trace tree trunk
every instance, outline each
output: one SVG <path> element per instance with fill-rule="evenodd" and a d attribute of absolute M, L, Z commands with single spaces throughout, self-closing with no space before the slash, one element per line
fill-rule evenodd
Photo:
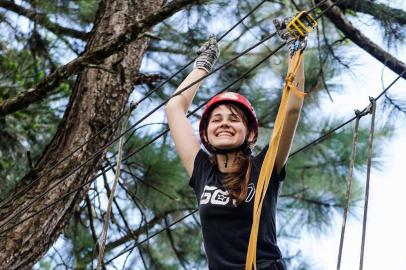
<path fill-rule="evenodd" d="M 35 167 L 35 172 L 41 174 L 46 171 L 59 160 L 66 156 L 74 149 L 96 134 L 100 129 L 118 116 L 122 111 L 127 101 L 140 66 L 144 52 L 147 46 L 147 38 L 143 37 L 136 40 L 122 50 L 105 59 L 100 65 L 103 69 L 93 68 L 85 68 L 78 77 L 62 121 L 56 134 Z M 58 237 L 62 229 L 66 224 L 74 211 L 87 192 L 85 187 L 49 209 L 14 227 L 0 238 L 0 269 L 30 269 L 43 256 Z M 45 196 L 33 204 L 31 200 L 37 196 L 96 152 L 113 138 L 116 128 L 116 126 L 105 131 L 74 154 L 50 173 L 42 177 L 40 181 L 21 197 L 17 198 L 0 209 L 0 226 L 12 213 L 16 213 L 25 206 L 31 205 L 27 211 L 4 228 L 8 228 L 20 220 L 54 201 L 91 178 L 100 166 L 102 155 L 93 159 Z M 105 0 L 101 2 L 86 50 L 99 46 L 116 36 L 126 31 L 129 24 L 160 8 L 163 4 L 163 0 Z M 32 172 L 23 179 L 23 183 L 28 183 L 37 177 Z M 22 189 L 25 185 L 20 185 L 18 189 Z"/>

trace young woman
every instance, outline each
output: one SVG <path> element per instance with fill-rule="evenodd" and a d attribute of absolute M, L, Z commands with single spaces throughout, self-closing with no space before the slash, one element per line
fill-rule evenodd
<path fill-rule="evenodd" d="M 200 85 L 198 83 L 171 99 L 166 106 L 166 112 L 171 133 L 181 160 L 190 178 L 190 185 L 195 191 L 198 201 L 205 250 L 207 255 L 209 269 L 218 270 L 228 270 L 245 269 L 245 263 L 253 216 L 253 200 L 259 173 L 267 150 L 267 146 L 255 157 L 251 155 L 251 150 L 255 144 L 258 134 L 258 123 L 254 109 L 246 98 L 236 93 L 228 92 L 218 95 L 209 101 L 203 113 L 199 127 L 200 140 L 206 150 L 201 149 L 199 140 L 186 116 L 189 107 Z M 291 92 L 288 101 L 288 109 L 280 143 L 277 154 L 273 173 L 263 206 L 258 235 L 257 250 L 257 269 L 269 269 L 282 270 L 286 269 L 276 239 L 275 214 L 278 192 L 285 175 L 285 166 L 294 136 L 302 105 L 302 99 Z M 191 72 L 178 88 L 175 93 L 202 77 L 210 71 L 218 56 L 218 50 L 215 37 L 211 36 L 208 42 L 204 44 Z M 301 62 L 293 84 L 299 89 L 303 89 L 304 85 L 303 63 Z"/>

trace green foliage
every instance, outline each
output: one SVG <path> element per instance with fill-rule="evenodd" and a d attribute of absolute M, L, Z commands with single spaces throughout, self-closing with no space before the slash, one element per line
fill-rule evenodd
<path fill-rule="evenodd" d="M 108 239 L 109 244 L 125 237 L 124 245 L 106 250 L 106 257 L 115 255 L 127 244 L 132 244 L 135 236 L 142 239 L 180 218 L 196 207 L 196 199 L 188 184 L 188 179 L 169 137 L 164 136 L 123 163 Z M 331 227 L 334 215 L 342 213 L 352 138 L 352 128 L 346 127 L 320 143 L 291 158 L 287 167 L 288 173 L 279 202 L 279 218 L 281 225 L 278 232 L 282 241 L 295 238 L 303 232 L 324 233 Z M 12 97 L 34 86 L 62 63 L 82 50 L 84 42 L 50 32 L 39 24 L 19 27 L 14 18 L 5 13 L 0 18 L 3 35 L 0 39 L 0 102 Z M 198 47 L 214 32 L 218 37 L 255 6 L 257 1 L 213 1 L 203 5 L 194 5 L 151 29 L 161 40 L 152 40 L 144 59 L 144 73 L 157 73 L 168 77 L 193 58 Z M 27 150 L 31 152 L 34 165 L 56 131 L 72 88 L 72 81 L 67 81 L 52 92 L 48 98 L 21 111 L 0 119 L 0 170 L 3 176 L 0 185 L 0 199 L 4 199 L 21 177 L 30 170 L 26 155 Z M 319 21 L 318 37 L 310 38 L 306 54 L 306 91 L 310 93 L 306 98 L 295 142 L 296 149 L 341 123 L 342 119 L 328 119 L 321 115 L 313 116 L 328 92 L 340 92 L 340 86 L 331 82 L 334 77 L 345 71 L 353 59 L 348 59 L 347 50 L 351 44 L 329 21 Z M 88 193 L 93 213 L 89 216 L 86 204 L 80 208 L 60 239 L 65 244 L 61 256 L 52 249 L 34 269 L 53 269 L 62 259 L 77 269 L 89 269 L 94 261 L 96 244 L 91 233 L 90 225 L 92 220 L 97 237 L 100 235 L 107 198 L 105 188 L 111 181 L 113 174 L 107 173 L 105 179 L 99 178 Z M 140 247 L 129 257 L 141 267 L 141 260 L 136 253 L 143 255 L 147 269 L 207 269 L 202 248 L 202 239 L 198 221 L 189 218 Z M 267 143 L 276 117 L 287 67 L 287 48 L 279 52 L 230 89 L 242 93 L 252 101 L 260 120 L 260 147 Z M 219 66 L 274 31 L 271 19 L 293 15 L 298 9 L 307 9 L 311 1 L 268 1 L 219 43 L 221 51 Z M 46 15 L 53 22 L 85 32 L 90 32 L 100 0 L 20 1 L 26 6 Z M 197 106 L 240 76 L 282 42 L 277 38 L 272 38 L 206 80 L 194 101 L 192 108 Z M 361 174 L 366 167 L 368 127 L 362 126 L 360 132 L 350 204 L 355 204 L 363 192 Z M 191 69 L 185 69 L 136 110 L 132 117 L 139 118 L 170 95 Z M 130 138 L 124 149 L 124 157 L 149 141 L 166 127 L 160 124 L 148 126 Z M 375 139 L 374 166 L 378 169 L 382 142 L 390 136 L 390 127 L 378 128 Z M 392 37 L 404 32 L 388 16 L 377 10 L 380 15 L 374 17 Z M 288 262 L 297 269 L 314 269 L 301 254 L 293 254 Z M 157 81 L 135 87 L 134 95 L 141 97 L 157 86 Z M 109 161 L 114 163 L 117 150 L 115 145 L 108 152 Z M 346 14 L 359 18 L 359 12 L 347 9 Z M 197 113 L 191 121 L 195 124 L 199 117 Z M 164 121 L 161 116 L 153 116 L 160 122 Z M 146 222 L 152 220 L 154 225 L 145 226 Z M 287 246 L 286 253 L 290 253 L 291 246 Z"/>
<path fill-rule="evenodd" d="M 67 84 L 63 84 L 55 90 L 49 101 L 32 105 L 28 108 L 17 112 L 0 119 L 0 169 L 5 176 L 0 186 L 0 198 L 4 198 L 7 193 L 13 188 L 19 179 L 29 171 L 29 165 L 26 152 L 31 152 L 33 165 L 35 167 L 35 161 L 39 158 L 42 151 L 55 132 L 61 116 L 58 110 L 61 102 L 66 99 L 70 92 L 70 88 Z M 31 52 L 25 49 L 21 50 L 9 48 L 3 48 L 0 58 L 0 68 L 2 75 L 0 78 L 0 102 L 14 96 L 27 89 L 36 85 L 46 74 L 42 70 L 44 65 L 40 62 L 38 58 L 32 58 Z"/>

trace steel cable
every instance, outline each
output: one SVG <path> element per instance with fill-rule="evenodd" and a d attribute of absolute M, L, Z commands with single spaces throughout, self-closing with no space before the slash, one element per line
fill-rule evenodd
<path fill-rule="evenodd" d="M 172 223 L 145 239 L 140 242 L 136 243 L 132 246 L 123 250 L 112 258 L 111 258 L 103 264 L 106 265 L 110 263 L 117 258 L 126 253 L 133 250 L 134 249 L 140 245 L 164 231 L 165 231 L 182 220 L 198 211 L 198 209 L 196 209 L 186 215 L 173 223 Z M 406 70 L 400 75 L 388 86 L 385 89 L 375 100 L 376 101 L 386 92 L 387 92 L 399 78 L 401 78 Z M 343 124 L 333 129 L 326 134 L 320 137 L 320 138 L 324 138 L 329 134 L 330 134 L 335 131 L 339 128 L 341 128 L 347 124 L 348 124 L 358 117 L 357 115 L 356 117 L 351 120 L 347 121 Z M 364 110 L 360 111 L 360 113 L 359 117 L 362 117 L 368 114 L 366 112 L 368 108 L 367 106 Z M 296 154 L 309 148 L 305 146 L 296 151 L 294 154 Z M 315 145 L 315 142 L 320 142 L 320 139 L 317 139 L 308 144 L 310 146 Z M 289 157 L 293 156 L 293 154 L 292 153 Z"/>
<path fill-rule="evenodd" d="M 25 193 L 27 191 L 36 183 L 43 177 L 51 172 L 58 166 L 94 139 L 98 137 L 101 133 L 110 127 L 117 122 L 125 115 L 130 111 L 131 113 L 141 103 L 167 83 L 184 70 L 192 64 L 196 58 L 196 57 L 189 62 L 152 90 L 147 93 L 144 97 L 135 103 L 131 104 L 129 108 L 121 113 L 112 121 L 105 126 L 94 135 L 76 148 L 52 166 L 46 171 L 30 182 L 25 188 L 1 202 L 0 208 L 5 205 L 9 202 Z M 218 42 L 225 38 L 228 34 L 246 19 L 250 15 L 262 5 L 262 4 L 268 0 L 263 0 L 251 10 L 243 17 L 239 20 L 228 30 L 218 38 Z"/>

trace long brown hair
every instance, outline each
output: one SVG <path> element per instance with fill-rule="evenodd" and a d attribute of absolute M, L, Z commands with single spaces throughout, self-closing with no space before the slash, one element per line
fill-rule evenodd
<path fill-rule="evenodd" d="M 239 164 L 239 169 L 235 172 L 225 174 L 223 183 L 230 195 L 231 199 L 235 199 L 237 205 L 239 205 L 246 199 L 249 181 L 251 177 L 253 160 L 250 151 L 246 151 L 246 149 L 240 149 L 236 154 L 235 158 L 232 162 Z M 242 109 L 238 106 L 233 104 L 228 103 L 224 104 L 229 110 L 240 117 L 244 123 L 248 130 L 247 133 L 247 139 L 251 131 L 251 129 L 246 115 Z M 214 165 L 218 167 L 216 156 L 214 155 L 211 159 L 211 161 Z M 245 146 L 248 148 L 250 147 L 249 143 Z M 207 118 L 210 119 L 211 115 Z"/>

